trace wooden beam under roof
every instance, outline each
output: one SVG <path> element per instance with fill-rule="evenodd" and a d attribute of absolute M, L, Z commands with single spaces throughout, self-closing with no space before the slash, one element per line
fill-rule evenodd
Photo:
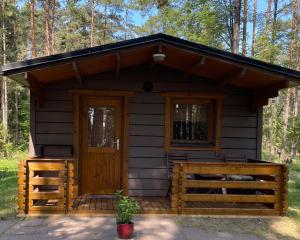
<path fill-rule="evenodd" d="M 42 82 L 41 82 L 33 76 L 31 74 L 27 73 L 25 75 L 25 79 L 28 81 L 30 90 L 34 92 L 39 92 L 41 88 L 42 90 L 43 84 Z"/>
<path fill-rule="evenodd" d="M 204 65 L 206 59 L 205 57 L 201 57 L 200 60 L 199 60 L 194 64 L 184 71 L 183 78 L 184 79 L 191 75 L 199 66 Z"/>
<path fill-rule="evenodd" d="M 42 83 L 37 79 L 35 77 L 28 73 L 25 74 L 25 79 L 28 81 L 30 90 L 35 94 L 38 106 L 40 107 L 42 106 L 43 96 L 42 91 L 43 87 L 43 83 Z"/>
<path fill-rule="evenodd" d="M 247 69 L 243 67 L 244 68 L 241 68 L 237 71 L 235 71 L 224 77 L 223 78 L 223 79 L 218 82 L 218 87 L 222 87 L 226 85 L 234 83 L 234 82 L 239 80 L 240 79 L 244 76 L 246 75 Z"/>
<path fill-rule="evenodd" d="M 121 67 L 121 57 L 119 52 L 117 52 L 116 55 L 116 63 L 115 76 L 118 77 L 119 77 L 119 75 Z"/>
<path fill-rule="evenodd" d="M 76 77 L 80 85 L 81 85 L 83 81 L 82 80 L 81 74 L 80 73 L 76 62 L 72 62 L 72 67 L 76 75 Z"/>
<path fill-rule="evenodd" d="M 252 105 L 252 109 L 254 112 L 258 110 L 257 109 L 263 106 L 268 104 L 268 100 L 269 98 L 273 98 L 278 96 L 279 90 L 283 89 L 288 87 L 288 81 L 286 80 L 278 82 L 275 84 L 271 84 L 255 90 L 253 96 Z"/>

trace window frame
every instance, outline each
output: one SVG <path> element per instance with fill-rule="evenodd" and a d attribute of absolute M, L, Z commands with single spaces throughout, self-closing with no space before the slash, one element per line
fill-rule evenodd
<path fill-rule="evenodd" d="M 223 99 L 225 95 L 220 93 L 197 93 L 175 92 L 164 92 L 160 94 L 165 98 L 165 152 L 168 152 L 172 150 L 188 150 L 195 151 L 193 150 L 206 151 L 214 151 L 218 154 L 220 154 L 221 148 L 221 139 L 222 117 L 222 105 Z M 199 146 L 191 145 L 187 144 L 178 146 L 172 143 L 173 139 L 173 123 L 174 103 L 193 104 L 202 103 L 206 103 L 209 105 L 208 124 L 212 124 L 208 128 L 208 134 L 209 136 L 208 141 L 203 142 L 203 145 L 199 144 Z"/>

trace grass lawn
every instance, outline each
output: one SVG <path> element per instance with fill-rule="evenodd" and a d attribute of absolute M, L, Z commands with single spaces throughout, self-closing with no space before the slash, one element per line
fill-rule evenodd
<path fill-rule="evenodd" d="M 289 176 L 290 176 L 289 185 L 289 207 L 288 216 L 296 220 L 300 223 L 300 165 L 299 160 L 297 164 L 295 164 L 291 165 L 289 169 L 290 169 Z"/>
<path fill-rule="evenodd" d="M 18 162 L 21 160 L 26 158 L 26 154 L 24 153 L 18 153 L 16 154 L 15 154 L 11 157 L 7 159 L 0 159 L 0 219 L 4 219 L 8 218 L 13 217 L 16 215 L 17 205 L 17 182 Z"/>
<path fill-rule="evenodd" d="M 258 235 L 264 239 L 280 239 L 291 240 L 300 239 L 300 163 L 290 165 L 289 197 L 289 206 L 288 217 L 263 218 L 257 217 L 245 217 L 239 218 L 227 216 L 223 217 L 203 217 L 199 216 L 195 217 L 178 217 L 178 224 L 185 226 L 193 226 L 198 227 L 203 230 L 212 231 L 234 232 L 254 234 Z M 27 158 L 25 153 L 19 153 L 8 159 L 0 159 L 0 219 L 5 219 L 15 217 L 17 208 L 17 167 L 19 160 Z"/>

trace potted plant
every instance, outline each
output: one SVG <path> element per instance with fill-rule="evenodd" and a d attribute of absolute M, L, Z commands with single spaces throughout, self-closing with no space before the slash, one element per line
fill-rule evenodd
<path fill-rule="evenodd" d="M 121 190 L 116 192 L 118 199 L 117 209 L 116 216 L 117 229 L 118 235 L 120 239 L 130 239 L 133 237 L 134 229 L 133 217 L 138 211 L 140 209 L 139 204 L 136 200 L 123 195 L 123 190 Z"/>

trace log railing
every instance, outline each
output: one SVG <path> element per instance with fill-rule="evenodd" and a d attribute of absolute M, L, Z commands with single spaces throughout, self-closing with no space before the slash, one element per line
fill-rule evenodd
<path fill-rule="evenodd" d="M 209 163 L 179 162 L 174 163 L 173 173 L 172 190 L 171 205 L 173 212 L 180 214 L 215 214 L 222 215 L 226 214 L 239 215 L 285 215 L 287 211 L 287 192 L 288 170 L 286 165 L 270 163 Z"/>
<path fill-rule="evenodd" d="M 22 213 L 36 214 L 43 213 L 66 213 L 71 207 L 74 196 L 74 191 L 73 187 L 74 183 L 74 168 L 73 161 L 64 159 L 32 159 L 21 161 L 19 165 L 19 177 L 18 184 L 19 182 L 18 198 L 19 212 Z"/>

